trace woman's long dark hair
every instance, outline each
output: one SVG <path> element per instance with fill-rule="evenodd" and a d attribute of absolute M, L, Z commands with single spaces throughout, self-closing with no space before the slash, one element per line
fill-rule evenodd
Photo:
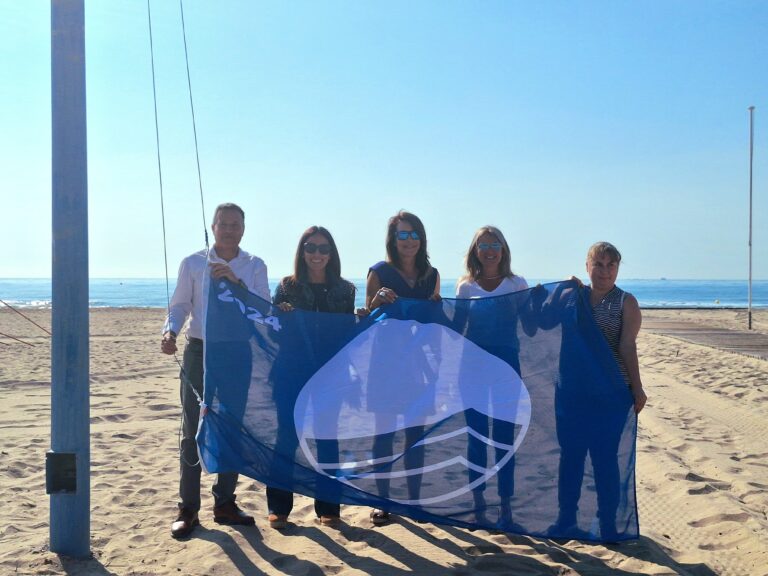
<path fill-rule="evenodd" d="M 309 283 L 309 278 L 306 263 L 304 259 L 304 245 L 310 237 L 316 234 L 322 235 L 328 242 L 331 248 L 329 261 L 326 267 L 326 283 L 332 285 L 338 282 L 341 277 L 341 270 L 340 259 L 337 247 L 331 233 L 325 228 L 321 226 L 310 226 L 302 235 L 299 241 L 296 252 L 294 262 L 294 272 L 290 279 L 293 283 Z"/>
<path fill-rule="evenodd" d="M 421 220 L 415 214 L 402 210 L 389 219 L 386 241 L 387 261 L 398 269 L 400 268 L 400 259 L 396 244 L 397 225 L 401 222 L 408 222 L 418 234 L 420 239 L 420 246 L 415 258 L 415 263 L 418 273 L 418 281 L 424 280 L 432 268 L 429 259 L 427 248 L 427 238 L 424 226 Z"/>

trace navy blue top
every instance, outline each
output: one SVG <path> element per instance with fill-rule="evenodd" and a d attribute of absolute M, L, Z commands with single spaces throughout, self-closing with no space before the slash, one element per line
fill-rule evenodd
<path fill-rule="evenodd" d="M 385 261 L 380 261 L 368 270 L 376 272 L 382 287 L 391 288 L 399 297 L 415 299 L 427 299 L 433 295 L 436 286 L 438 271 L 433 266 L 425 278 L 419 281 L 412 287 L 408 284 L 395 267 Z"/>

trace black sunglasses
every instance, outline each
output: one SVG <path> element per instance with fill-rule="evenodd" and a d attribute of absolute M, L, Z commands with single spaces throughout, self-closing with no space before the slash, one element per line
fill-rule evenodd
<path fill-rule="evenodd" d="M 313 254 L 318 251 L 322 255 L 327 255 L 331 253 L 331 246 L 328 244 L 318 244 L 307 242 L 303 246 L 305 252 L 309 254 Z"/>

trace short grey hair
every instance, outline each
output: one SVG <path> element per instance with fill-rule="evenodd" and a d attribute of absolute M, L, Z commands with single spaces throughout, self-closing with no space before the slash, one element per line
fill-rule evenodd
<path fill-rule="evenodd" d="M 217 206 L 214 212 L 212 223 L 213 226 L 216 222 L 217 217 L 219 213 L 224 210 L 234 210 L 240 214 L 244 223 L 245 215 L 243 209 L 238 205 L 234 203 L 222 203 Z"/>

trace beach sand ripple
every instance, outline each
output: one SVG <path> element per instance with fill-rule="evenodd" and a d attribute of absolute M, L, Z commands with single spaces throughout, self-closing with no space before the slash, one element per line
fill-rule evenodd
<path fill-rule="evenodd" d="M 385 527 L 371 528 L 367 509 L 344 506 L 342 526 L 333 529 L 315 524 L 312 500 L 298 496 L 289 528 L 281 533 L 267 527 L 264 487 L 244 477 L 238 487 L 239 501 L 258 518 L 256 528 L 228 527 L 213 523 L 209 479 L 205 477 L 201 526 L 188 541 L 174 541 L 168 532 L 175 511 L 178 476 L 178 364 L 158 352 L 163 310 L 98 309 L 91 312 L 91 555 L 86 561 L 62 557 L 48 550 L 49 497 L 45 494 L 45 453 L 50 443 L 50 340 L 42 331 L 7 310 L 0 311 L 3 331 L 35 345 L 31 347 L 4 338 L 0 346 L 1 450 L 0 485 L 5 503 L 0 519 L 0 574 L 39 575 L 209 575 L 222 574 L 317 575 L 572 574 L 607 575 L 612 574 L 767 575 L 768 567 L 768 362 L 643 331 L 639 341 L 641 368 L 650 401 L 639 422 L 637 480 L 641 539 L 619 545 L 600 545 L 419 524 L 401 517 Z M 717 327 L 744 329 L 746 312 L 733 310 L 644 310 L 645 318 L 689 321 Z M 756 329 L 768 334 L 768 311 L 759 311 L 754 318 Z M 50 311 L 29 311 L 35 322 L 50 327 Z"/>

